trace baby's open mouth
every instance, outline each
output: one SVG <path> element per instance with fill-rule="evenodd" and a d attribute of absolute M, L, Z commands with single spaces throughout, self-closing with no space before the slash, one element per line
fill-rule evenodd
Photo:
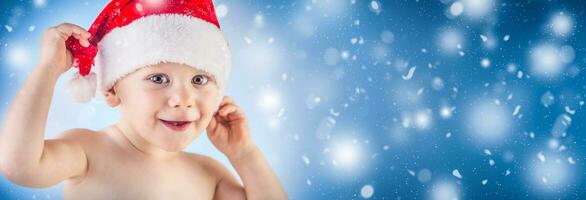
<path fill-rule="evenodd" d="M 162 121 L 164 125 L 174 131 L 182 131 L 186 129 L 192 122 L 193 121 L 169 121 L 160 119 L 161 123 Z"/>

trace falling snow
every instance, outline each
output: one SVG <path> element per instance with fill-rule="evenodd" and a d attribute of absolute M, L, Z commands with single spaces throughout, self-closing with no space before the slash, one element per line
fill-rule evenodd
<path fill-rule="evenodd" d="M 452 171 L 452 175 L 455 177 L 460 178 L 458 179 L 462 179 L 462 175 L 460 174 L 459 170 L 456 169 Z"/>
<path fill-rule="evenodd" d="M 413 67 L 411 67 L 406 75 L 402 76 L 403 80 L 410 80 L 413 76 L 415 72 L 416 68 L 415 66 Z"/>
<path fill-rule="evenodd" d="M 486 149 L 485 148 L 484 153 L 487 155 L 492 155 L 492 152 L 490 150 Z"/>
<path fill-rule="evenodd" d="M 12 26 L 6 25 L 4 25 L 5 28 L 7 32 L 12 32 L 13 30 Z"/>

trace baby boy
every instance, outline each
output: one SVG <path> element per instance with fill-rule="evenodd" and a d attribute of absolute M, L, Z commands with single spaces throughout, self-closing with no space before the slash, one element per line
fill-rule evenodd
<path fill-rule="evenodd" d="M 231 57 L 229 46 L 220 30 L 211 0 L 172 0 L 146 1 L 114 0 L 109 2 L 88 30 L 73 24 L 64 23 L 46 30 L 41 37 L 40 61 L 15 97 L 7 112 L 0 134 L 0 170 L 6 178 L 17 184 L 29 187 L 48 187 L 64 181 L 64 199 L 287 199 L 286 193 L 260 151 L 251 139 L 245 115 L 232 99 L 223 95 L 228 77 Z M 60 134 L 54 139 L 44 140 L 45 126 L 55 84 L 60 76 L 73 66 L 79 70 L 69 83 L 69 91 L 74 99 L 81 102 L 89 101 L 98 90 L 109 106 L 118 108 L 121 118 L 114 124 L 101 130 L 73 129 Z M 228 158 L 243 182 L 243 187 L 228 170 L 217 161 L 209 157 L 182 151 L 199 136 L 204 128 L 213 145 Z"/>

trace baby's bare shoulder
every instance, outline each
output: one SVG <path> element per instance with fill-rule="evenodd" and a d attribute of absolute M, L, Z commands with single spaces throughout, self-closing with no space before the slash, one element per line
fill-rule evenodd
<path fill-rule="evenodd" d="M 58 134 L 56 138 L 79 138 L 91 136 L 88 134 L 95 134 L 98 132 L 93 130 L 82 128 L 72 128 L 74 129 L 69 129 L 62 132 L 63 133 Z"/>
<path fill-rule="evenodd" d="M 190 161 L 194 165 L 200 166 L 206 170 L 207 171 L 214 174 L 218 179 L 225 175 L 225 172 L 227 172 L 227 170 L 225 166 L 217 160 L 213 158 L 208 156 L 195 153 L 185 152 L 185 153 Z"/>
<path fill-rule="evenodd" d="M 201 167 L 213 169 L 219 167 L 216 165 L 220 164 L 219 161 L 215 160 L 215 159 L 205 155 L 194 153 L 188 152 L 184 152 L 187 158 L 191 164 L 201 166 Z"/>
<path fill-rule="evenodd" d="M 75 129 L 70 129 L 62 132 L 56 135 L 54 139 L 57 140 L 67 141 L 71 143 L 75 143 L 78 144 L 88 153 L 87 151 L 98 147 L 98 141 L 101 141 L 100 138 L 103 138 L 105 134 L 99 134 L 102 132 L 88 129 L 80 128 L 73 128 Z"/>
<path fill-rule="evenodd" d="M 78 128 L 73 128 L 75 129 L 71 129 L 64 131 L 60 134 L 56 135 L 54 139 L 73 141 L 81 143 L 89 142 L 90 140 L 94 139 L 100 135 L 96 134 L 100 132 L 96 131 L 90 129 Z"/>

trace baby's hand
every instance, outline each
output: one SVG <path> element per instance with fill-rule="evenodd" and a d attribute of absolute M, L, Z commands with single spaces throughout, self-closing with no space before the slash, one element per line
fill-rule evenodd
<path fill-rule="evenodd" d="M 252 151 L 255 147 L 250 137 L 247 121 L 243 112 L 234 102 L 231 98 L 225 96 L 222 100 L 219 110 L 212 118 L 207 128 L 207 133 L 209 138 L 215 147 L 223 153 L 230 159 L 240 159 L 248 153 Z"/>
<path fill-rule="evenodd" d="M 63 23 L 50 28 L 43 33 L 40 46 L 40 55 L 39 66 L 51 68 L 51 70 L 56 70 L 55 72 L 59 75 L 65 72 L 71 68 L 73 64 L 73 59 L 70 51 L 66 47 L 66 40 L 71 36 L 79 40 L 81 45 L 84 47 L 88 47 L 90 43 L 88 39 L 91 35 L 88 31 L 76 25 L 68 23 Z"/>

